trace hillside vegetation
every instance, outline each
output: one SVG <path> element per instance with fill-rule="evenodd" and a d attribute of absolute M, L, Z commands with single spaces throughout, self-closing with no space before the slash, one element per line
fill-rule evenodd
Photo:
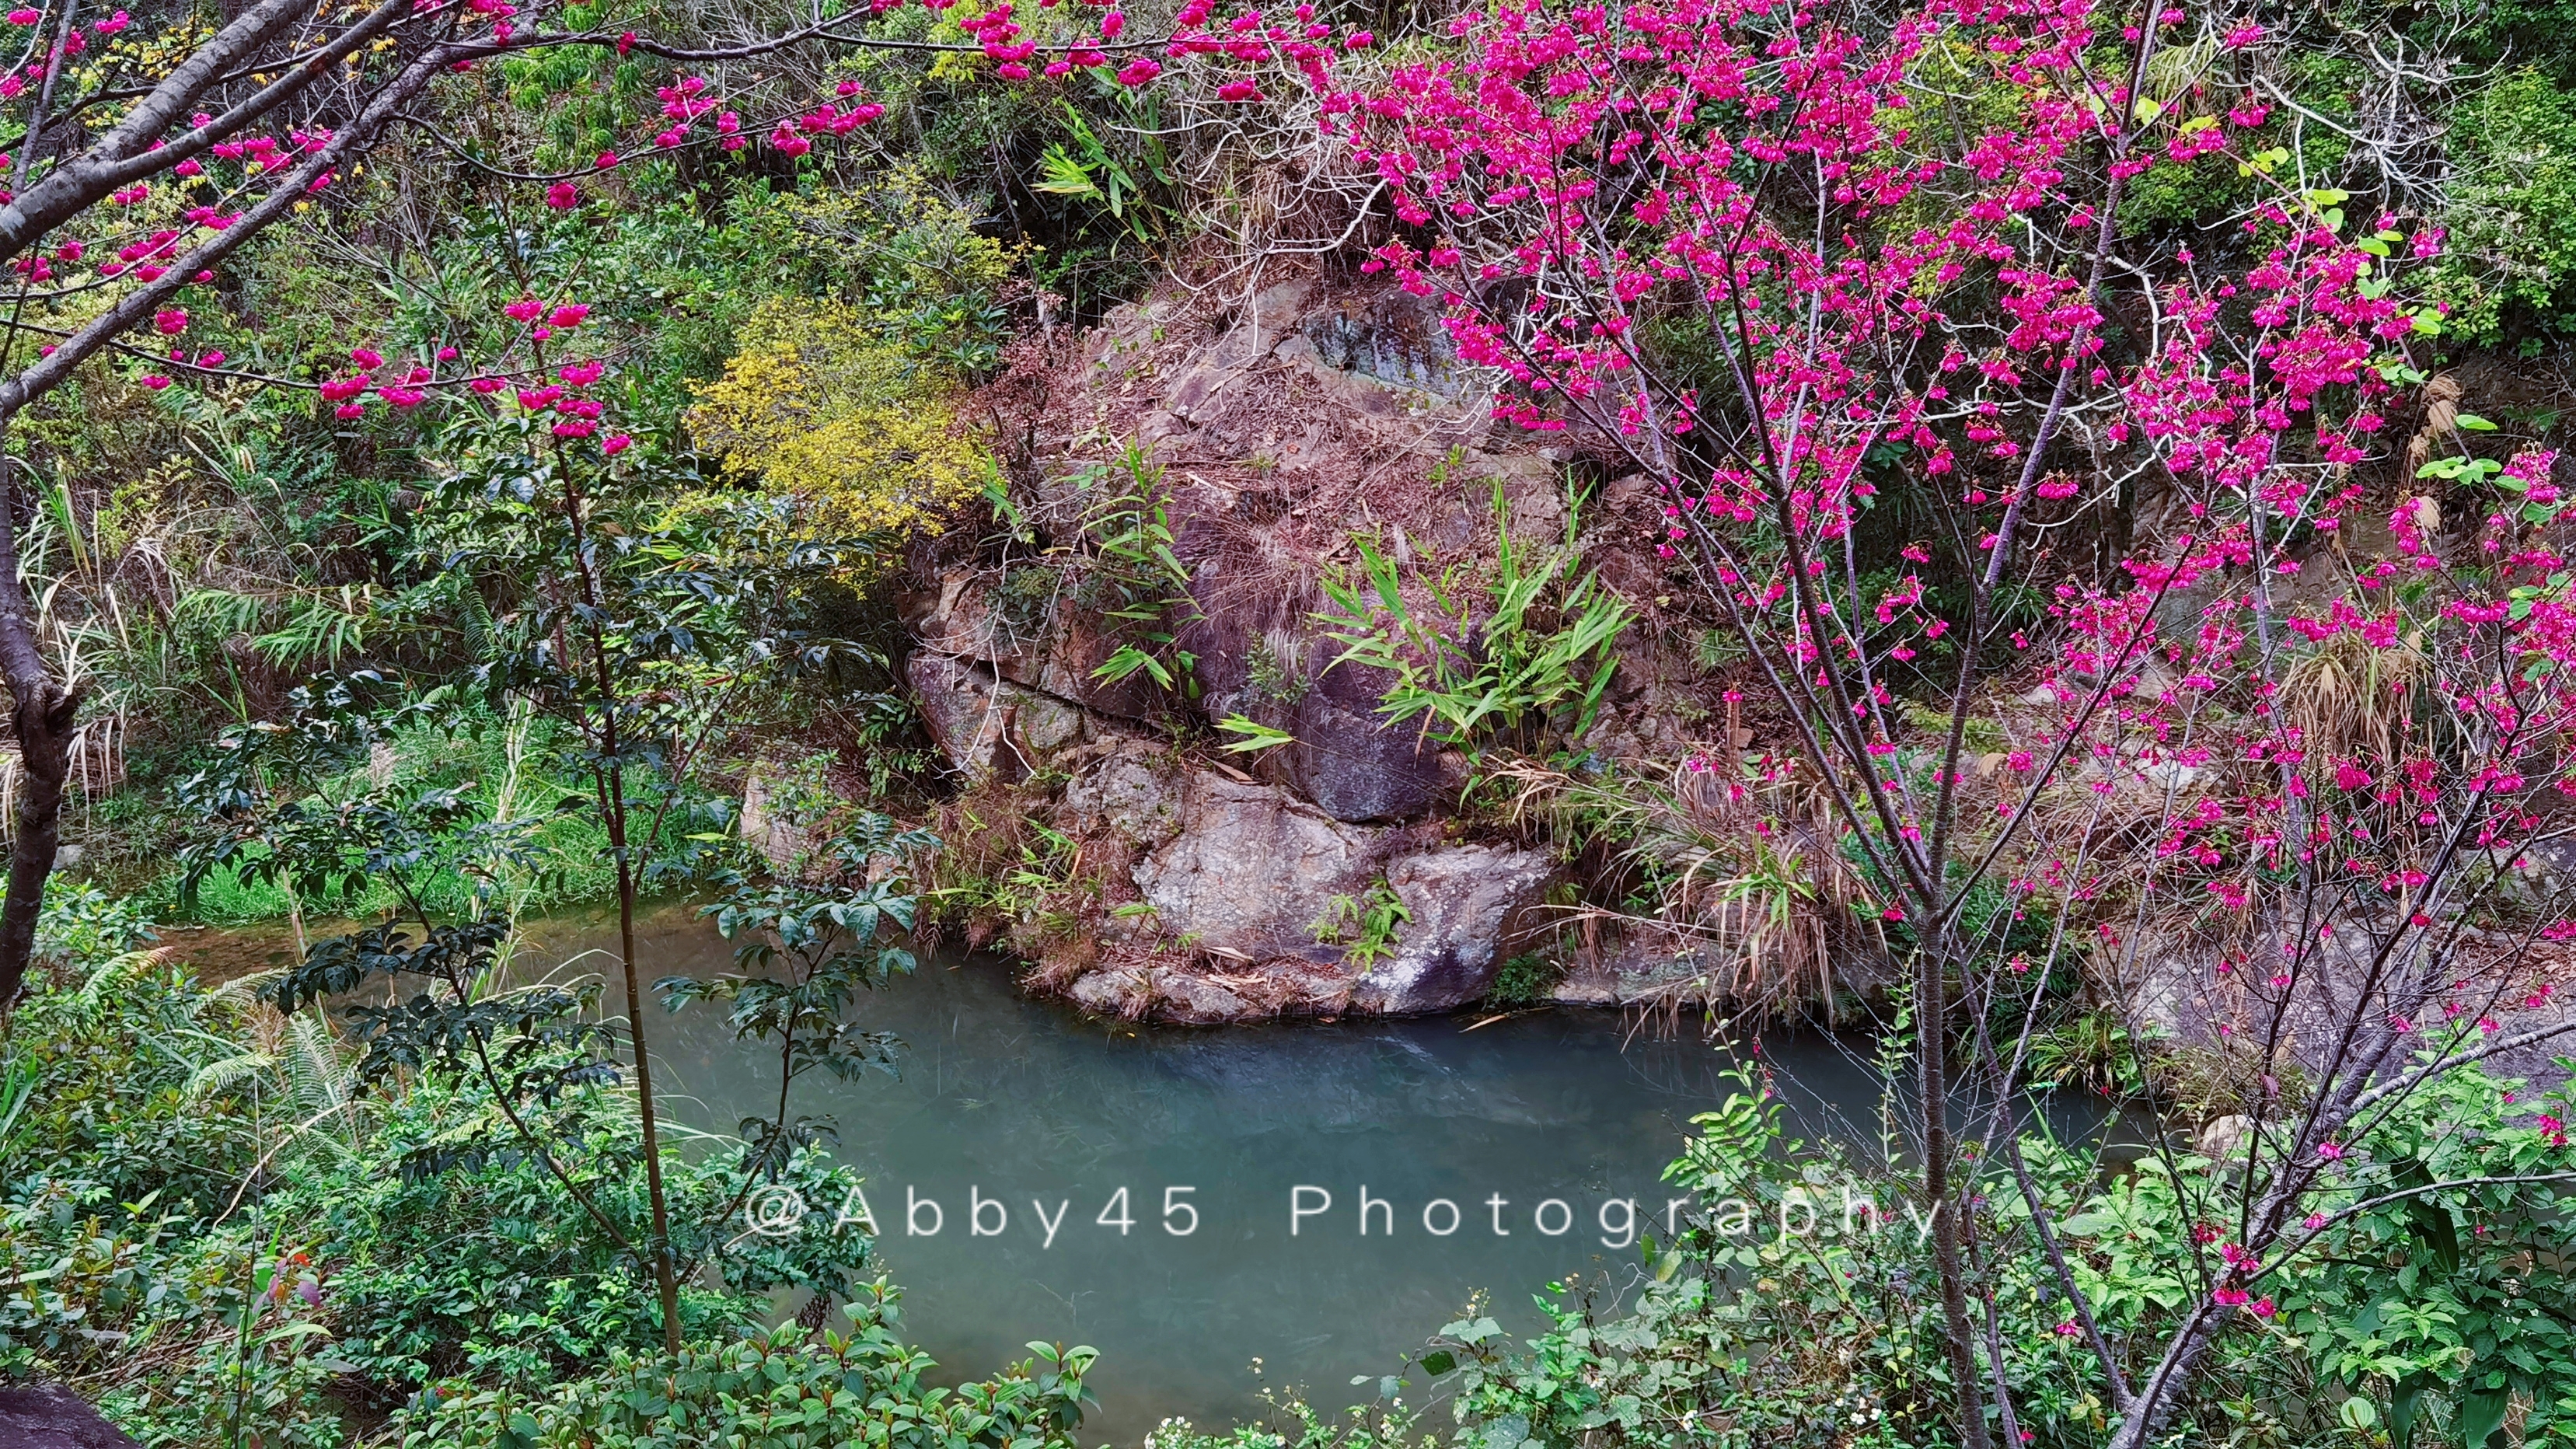
<path fill-rule="evenodd" d="M 1109 1016 L 1212 1028 L 1258 1018 L 1597 1007 L 1757 1051 L 1762 1031 L 1856 1029 L 1877 1054 L 1879 1152 L 1794 1142 L 1759 1067 L 1681 1143 L 1667 1179 L 1697 1201 L 1612 1302 L 1538 1284 L 1553 1327 L 1524 1343 L 1472 1311 L 1379 1381 L 1239 1427 L 1165 1423 L 1151 1449 L 2543 1445 L 2576 1433 L 2567 1066 L 2575 810 L 2576 84 L 2564 3 L 2157 10 L 2065 3 L 1065 4 L 157 3 L 13 10 L 0 89 L 0 254 L 17 277 L 0 349 L 0 645 L 10 872 L 0 920 L 0 1374 L 65 1383 L 144 1445 L 1077 1449 L 1095 1349 L 1035 1342 L 1019 1363 L 938 1367 L 914 1348 L 864 1226 L 743 1227 L 768 1192 L 839 1202 L 867 1122 L 813 1117 L 795 1087 L 899 1068 L 865 1008 L 935 948 L 1005 948 L 1025 987 Z M 710 1017 L 775 1068 L 775 1099 L 721 1138 L 675 1127 L 653 1078 L 671 1014 Z M 592 975 L 527 980 L 522 923 L 576 905 L 613 918 L 621 944 Z M 738 969 L 655 981 L 638 956 L 641 909 L 700 904 Z M 1870 1231 L 1747 1238 L 1847 1181 L 1871 1185 Z M 2119 1152 L 2049 1133 L 2046 1097 L 2083 1094 L 2148 1126 Z M 278 946 L 273 966 L 220 948 L 241 927 Z"/>

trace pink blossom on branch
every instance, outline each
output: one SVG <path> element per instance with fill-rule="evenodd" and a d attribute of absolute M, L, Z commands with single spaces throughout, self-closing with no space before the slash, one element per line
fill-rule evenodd
<path fill-rule="evenodd" d="M 1381 183 L 1395 221 L 1363 265 L 1437 308 L 1461 363 L 1493 380 L 1496 417 L 1634 471 L 1663 510 L 1627 540 L 1644 574 L 1700 599 L 1752 652 L 1880 883 L 1861 905 L 1894 923 L 1936 917 L 1954 888 L 1925 843 L 1940 836 L 2013 905 L 2078 921 L 2105 899 L 2160 930 L 2246 943 L 2214 988 L 2252 1013 L 2272 1012 L 2301 983 L 2332 983 L 2353 1048 L 2326 1069 L 2384 1080 L 2428 1048 L 2474 1051 L 2509 1038 L 2503 1021 L 2441 1000 L 2445 933 L 2467 921 L 2442 872 L 2509 858 L 2576 789 L 2576 576 L 2552 530 L 2568 500 L 2554 457 L 2516 457 L 2495 478 L 2508 499 L 2466 532 L 2437 497 L 2408 497 L 2386 514 L 2396 557 L 2372 562 L 2321 545 L 2351 537 L 2403 378 L 2421 375 L 2413 264 L 2439 254 L 2438 231 L 2332 225 L 2311 194 L 2247 168 L 2261 195 L 2224 264 L 2114 226 L 2125 187 L 2151 172 L 2253 151 L 2263 106 L 2150 124 L 2129 86 L 2148 42 L 2091 0 L 2039 6 L 1929 0 L 1868 31 L 1824 3 L 1691 0 L 1582 6 L 1491 0 L 1387 71 L 1318 47 L 1293 59 L 1348 159 Z M 2040 623 L 1931 602 L 1920 573 L 1849 568 L 1860 524 L 1893 479 L 1935 509 L 1977 591 L 2024 590 Z M 1953 665 L 1968 712 L 2008 718 L 2012 746 L 1974 772 L 1893 688 L 1934 639 L 2024 674 L 2008 686 Z M 2155 490 L 2127 553 L 2078 568 L 2034 552 L 2120 480 Z M 2350 738 L 2350 709 L 2297 710 L 2295 668 L 2324 650 L 2378 691 L 2384 738 Z M 2299 1193 L 2367 1152 L 2363 1123 L 2320 1118 L 2265 1167 Z M 2359 896 L 2385 973 L 2356 996 L 2343 899 Z M 2099 948 L 2127 980 L 2170 936 L 2131 942 L 2103 921 Z M 2279 1305 L 2223 1278 L 2208 1305 L 2268 1318 Z M 1972 983 L 2007 968 L 1966 951 L 1952 964 Z M 2236 1252 L 2263 1256 L 2286 1229 L 2264 1223 Z M 1690 377 L 1650 337 L 1695 343 Z M 1973 114 L 1922 99 L 1975 92 Z M 2337 924 L 2299 931 L 2317 904 Z"/>

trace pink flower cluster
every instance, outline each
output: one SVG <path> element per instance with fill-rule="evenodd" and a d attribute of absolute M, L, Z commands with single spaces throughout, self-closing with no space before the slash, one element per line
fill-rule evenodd
<path fill-rule="evenodd" d="M 373 392 L 395 411 L 409 411 L 426 401 L 437 380 L 433 369 L 425 363 L 390 369 L 384 356 L 370 347 L 353 348 L 348 357 L 358 371 L 325 382 L 317 389 L 323 401 L 335 404 L 335 416 L 343 420 L 354 420 L 365 415 L 364 395 Z M 442 349 L 441 360 L 453 360 L 454 349 Z"/>
<path fill-rule="evenodd" d="M 2151 124 L 2103 51 L 2142 42 L 2097 1 L 1923 0 L 1885 28 L 1859 28 L 1822 0 L 1621 0 L 1585 5 L 1489 0 L 1457 16 L 1448 43 L 1363 75 L 1305 31 L 1259 21 L 1212 25 L 1206 3 L 1184 5 L 1172 52 L 1291 64 L 1316 95 L 1326 129 L 1381 186 L 1402 226 L 1364 264 L 1437 308 L 1460 361 L 1498 379 L 1497 419 L 1618 456 L 1657 492 L 1661 518 L 1639 546 L 1688 563 L 1729 612 L 1778 650 L 1779 680 L 1827 724 L 1854 791 L 1885 800 L 1896 845 L 1922 840 L 1956 790 L 1981 792 L 1999 819 L 2021 822 L 2050 790 L 2089 793 L 2109 818 L 2146 813 L 2144 858 L 2110 861 L 2027 832 L 1999 862 L 2013 891 L 2092 900 L 2108 881 L 2254 928 L 2281 881 L 2344 881 L 2389 903 L 2395 928 L 2429 941 L 2458 922 L 2438 875 L 2465 852 L 2509 854 L 2576 791 L 2576 570 L 2554 529 L 2576 500 L 2559 459 L 2537 450 L 2502 461 L 2485 519 L 2457 517 L 2460 496 L 2404 498 L 2388 517 L 2395 557 L 2343 561 L 2365 466 L 2390 453 L 2390 418 L 2435 310 L 2409 298 L 2413 265 L 2440 253 L 2437 228 L 2341 219 L 2252 164 L 2281 123 L 2255 98 L 2219 96 Z M 1934 606 L 1927 548 L 1865 582 L 1845 574 L 1856 526 L 1892 475 L 1947 495 L 1957 547 L 1990 581 L 2021 578 L 2038 533 L 2106 503 L 2111 478 L 2155 479 L 2164 518 L 2109 582 L 2072 570 L 2042 591 L 2048 643 L 2013 632 L 2031 679 L 2001 768 L 1925 785 L 1896 766 L 1940 745 L 1905 718 L 1888 680 L 1955 639 L 1956 605 Z M 2218 268 L 2177 244 L 2135 277 L 2083 261 L 2112 240 L 2120 188 L 2148 172 L 2241 154 L 2262 195 Z M 2360 657 L 2396 732 L 2364 749 L 2284 706 L 2282 673 L 2310 650 Z M 2278 1001 L 2336 942 L 2280 932 L 2227 985 Z M 2502 1028 L 2488 1015 L 2433 1023 L 2434 1000 L 2375 1005 L 2370 1021 L 2428 1046 Z M 1977 115 L 1919 115 L 1932 62 L 1976 68 Z M 1675 376 L 1659 327 L 1709 349 L 1694 377 Z M 2269 43 L 2249 24 L 2225 36 L 2235 48 Z"/>
<path fill-rule="evenodd" d="M 670 123 L 651 139 L 656 148 L 669 151 L 691 143 L 696 123 L 713 112 L 712 129 L 720 150 L 739 151 L 749 144 L 739 112 L 723 109 L 704 76 L 688 76 L 656 91 L 662 118 Z M 816 136 L 845 137 L 884 115 L 883 105 L 862 100 L 845 108 L 831 100 L 819 103 L 800 115 L 777 119 L 768 136 L 770 146 L 791 158 L 808 153 Z M 578 196 L 565 181 L 549 191 L 549 203 L 569 208 Z M 860 84 L 845 79 L 836 86 L 836 95 L 845 101 L 861 96 Z M 598 169 L 607 170 L 619 162 L 614 152 L 601 156 Z"/>

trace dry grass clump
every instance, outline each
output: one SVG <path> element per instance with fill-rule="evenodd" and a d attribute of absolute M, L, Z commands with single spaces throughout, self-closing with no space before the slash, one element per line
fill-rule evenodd
<path fill-rule="evenodd" d="M 1516 787 L 1513 816 L 1542 822 L 1559 838 L 1600 840 L 1611 845 L 1610 861 L 1594 885 L 1620 890 L 1622 901 L 1653 900 L 1645 912 L 1597 903 L 1572 908 L 1586 932 L 1605 924 L 1634 939 L 1661 937 L 1691 966 L 1688 973 L 1656 988 L 1656 995 L 1700 1002 L 1741 1015 L 1762 1016 L 1821 1002 L 1830 1014 L 1838 983 L 1837 956 L 1860 946 L 1875 956 L 1884 950 L 1854 905 L 1865 897 L 1864 884 L 1833 843 L 1839 836 L 1812 784 L 1801 784 L 1795 774 L 1766 785 L 1735 790 L 1703 759 L 1676 767 L 1668 786 L 1631 778 L 1590 780 L 1531 763 L 1505 766 L 1496 774 Z"/>
<path fill-rule="evenodd" d="M 2355 631 L 2345 630 L 2331 636 L 2291 663 L 2282 680 L 2288 723 L 2296 730 L 2309 758 L 2330 770 L 2333 759 L 2391 760 L 2400 757 L 2399 739 L 2410 731 L 2417 688 L 2430 673 L 2430 661 L 2416 640 L 2403 641 L 2393 647 L 2375 647 Z"/>
<path fill-rule="evenodd" d="M 1037 823 L 1033 811 L 1040 801 L 1024 785 L 987 774 L 935 809 L 930 823 L 943 845 L 924 862 L 921 878 L 921 933 L 930 944 L 958 931 L 969 946 L 979 948 L 993 939 L 999 924 L 992 915 L 1000 884 L 1020 866 L 1029 851 Z"/>
<path fill-rule="evenodd" d="M 1132 873 L 1138 847 L 1109 828 L 1080 832 L 1066 827 L 1054 798 L 1059 781 L 1036 777 L 1012 783 L 988 774 L 938 808 L 933 825 L 946 845 L 925 863 L 924 932 L 933 943 L 952 931 L 974 950 L 1000 942 L 1029 963 L 1026 985 L 1056 995 L 1095 970 L 1169 965 L 1174 956 L 1151 912 L 1138 911 Z"/>

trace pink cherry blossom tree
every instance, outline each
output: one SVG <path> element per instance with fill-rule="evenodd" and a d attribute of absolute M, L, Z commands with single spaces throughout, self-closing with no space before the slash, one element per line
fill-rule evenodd
<path fill-rule="evenodd" d="M 2575 706 L 2568 590 L 2549 455 L 2435 465 L 2478 472 L 2470 537 L 2437 537 L 2443 507 L 2382 465 L 2435 314 L 2404 301 L 2406 263 L 2437 253 L 2439 235 L 2399 217 L 2348 217 L 2341 195 L 2275 175 L 2246 61 L 2263 32 L 2156 4 L 2120 11 L 2083 0 L 1932 0 L 1875 16 L 1815 0 L 1501 1 L 1459 15 L 1447 43 L 1365 78 L 1321 49 L 1302 62 L 1329 129 L 1386 183 L 1395 229 L 1364 265 L 1443 305 L 1459 356 L 1496 377 L 1498 416 L 1635 470 L 1661 492 L 1663 528 L 1637 542 L 1737 637 L 1794 731 L 1794 764 L 1822 788 L 1910 967 L 1918 1195 L 1930 1215 L 1957 1435 L 1975 1449 L 2018 1432 L 2004 1350 L 1985 1332 L 1972 1224 L 1981 1191 L 2016 1193 L 2110 1389 L 2124 1449 L 2158 1435 L 2213 1340 L 2322 1233 L 2343 1145 L 2442 1071 L 2550 1039 L 2567 1027 L 2551 1012 L 2504 1030 L 2518 954 L 2467 943 L 2553 834 Z M 2229 1254 L 2186 1265 L 2206 1292 L 2142 1358 L 2097 1323 L 2016 1144 L 2042 983 L 2088 969 L 2115 987 L 2195 960 L 2194 994 L 2262 1087 L 2226 1202 L 2196 1205 L 2235 1226 Z M 2214 154 L 2234 160 L 2256 196 L 2225 234 L 2187 241 L 2123 225 L 2132 180 Z M 1907 544 L 1893 583 L 1863 568 L 1858 535 L 1894 488 L 1929 503 L 1934 534 Z M 2125 516 L 2141 523 L 2116 567 L 2082 568 L 2053 541 Z M 2565 901 L 2516 905 L 2516 946 L 2567 933 Z M 2000 707 L 2016 747 L 1991 760 L 1968 748 L 1971 715 Z M 2347 712 L 2302 708 L 2325 668 L 2359 675 Z M 2042 952 L 1998 949 L 2029 912 L 2054 914 Z M 1953 1099 L 1966 1090 L 2003 1105 L 1960 1127 Z M 1702 340 L 1697 368 L 1652 339 L 1679 331 Z M 2385 541 L 2377 559 L 2341 546 L 2357 533 Z M 1957 582 L 1936 605 L 1936 548 Z"/>

